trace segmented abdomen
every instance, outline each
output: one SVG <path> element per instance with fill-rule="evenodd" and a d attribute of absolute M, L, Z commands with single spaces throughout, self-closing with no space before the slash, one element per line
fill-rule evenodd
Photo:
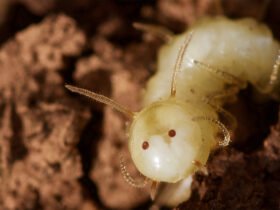
<path fill-rule="evenodd" d="M 177 97 L 185 101 L 190 100 L 194 101 L 211 100 L 218 105 L 222 104 L 226 100 L 235 95 L 239 89 L 244 88 L 248 82 L 252 83 L 260 92 L 267 92 L 280 100 L 279 82 L 279 77 L 274 68 L 274 78 L 278 78 L 270 85 L 273 74 L 273 67 L 276 63 L 279 48 L 279 43 L 274 39 L 270 30 L 264 25 L 258 23 L 252 19 L 244 19 L 236 21 L 221 17 L 216 18 L 207 18 L 202 20 L 193 26 L 186 32 L 178 36 L 174 36 L 172 40 L 161 48 L 158 59 L 158 68 L 156 74 L 152 77 L 147 86 L 147 90 L 144 99 L 145 105 L 168 97 L 170 93 L 169 89 L 171 81 L 170 73 L 174 67 L 176 59 L 178 54 L 178 50 L 190 32 L 193 32 L 193 37 L 187 49 L 181 69 L 177 77 Z"/>

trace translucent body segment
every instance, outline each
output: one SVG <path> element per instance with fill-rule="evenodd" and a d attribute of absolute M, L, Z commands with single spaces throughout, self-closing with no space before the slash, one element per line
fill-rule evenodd
<path fill-rule="evenodd" d="M 158 193 L 155 198 L 155 202 L 161 205 L 173 207 L 184 201 L 186 201 L 191 195 L 191 186 L 193 179 L 191 175 L 190 176 L 176 183 L 172 183 L 166 184 L 168 183 L 163 183 L 159 186 Z"/>
<path fill-rule="evenodd" d="M 170 75 L 170 71 L 174 66 L 178 50 L 186 37 L 190 31 L 194 32 L 193 37 L 188 47 L 181 70 L 178 74 L 177 89 L 177 94 L 178 98 L 185 100 L 189 98 L 200 98 L 213 92 L 217 92 L 223 90 L 228 81 L 216 77 L 212 74 L 202 69 L 201 65 L 196 65 L 193 59 L 212 66 L 253 84 L 258 89 L 262 91 L 268 82 L 278 53 L 279 43 L 273 39 L 271 32 L 265 25 L 258 23 L 252 19 L 244 19 L 235 21 L 222 17 L 216 18 L 205 18 L 197 23 L 186 32 L 177 36 L 174 36 L 173 40 L 162 47 L 158 57 L 158 68 L 157 72 L 151 79 L 148 84 L 144 99 L 144 105 L 166 98 L 169 95 L 168 86 L 171 80 Z"/>

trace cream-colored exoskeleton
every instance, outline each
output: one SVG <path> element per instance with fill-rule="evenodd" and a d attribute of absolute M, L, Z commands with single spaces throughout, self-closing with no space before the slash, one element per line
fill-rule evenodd
<path fill-rule="evenodd" d="M 280 64 L 279 43 L 273 39 L 271 32 L 265 25 L 258 23 L 252 19 L 245 19 L 234 21 L 221 17 L 215 18 L 205 18 L 193 26 L 183 34 L 169 37 L 169 41 L 160 50 L 158 60 L 158 70 L 148 83 L 143 102 L 143 109 L 138 112 L 133 112 L 104 96 L 73 86 L 65 85 L 70 90 L 111 106 L 129 117 L 132 121 L 129 131 L 129 148 L 133 162 L 137 168 L 146 179 L 138 184 L 127 172 L 122 161 L 121 168 L 126 180 L 135 187 L 143 187 L 150 179 L 154 183 L 166 183 L 163 188 L 159 188 L 160 192 L 156 195 L 156 199 L 161 203 L 169 205 L 176 205 L 188 198 L 191 192 L 190 188 L 193 174 L 198 170 L 202 170 L 207 161 L 210 153 L 217 145 L 226 146 L 230 141 L 230 135 L 228 129 L 219 119 L 220 114 L 228 120 L 230 126 L 234 127 L 234 118 L 226 111 L 221 108 L 224 103 L 234 98 L 239 90 L 246 87 L 248 81 L 260 91 L 272 95 L 275 99 L 280 99 L 280 80 L 278 74 Z M 222 134 L 224 138 L 218 138 Z"/>

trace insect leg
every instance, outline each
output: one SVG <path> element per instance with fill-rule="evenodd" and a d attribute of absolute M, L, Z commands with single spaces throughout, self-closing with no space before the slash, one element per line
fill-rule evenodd
<path fill-rule="evenodd" d="M 207 98 L 203 98 L 202 100 L 196 101 L 188 101 L 186 102 L 193 103 L 201 103 L 209 105 L 212 108 L 217 112 L 221 119 L 219 120 L 224 123 L 229 130 L 234 130 L 237 126 L 237 122 L 235 117 L 229 112 L 223 108 L 213 103 Z"/>
<path fill-rule="evenodd" d="M 214 92 L 207 94 L 204 98 L 204 100 L 211 102 L 210 101 L 224 100 L 225 98 L 232 99 L 230 98 L 235 97 L 235 95 L 239 92 L 239 88 L 236 86 L 231 86 L 231 87 L 225 90 L 221 91 Z M 232 100 L 227 100 L 230 101 Z"/>
<path fill-rule="evenodd" d="M 203 68 L 200 69 L 208 71 L 212 73 L 226 82 L 230 84 L 232 84 L 238 86 L 239 88 L 243 88 L 246 87 L 246 82 L 232 74 L 222 70 L 214 67 L 210 65 L 203 62 L 197 60 L 191 59 L 192 62 L 197 65 Z"/>
<path fill-rule="evenodd" d="M 220 122 L 220 121 L 210 117 L 204 116 L 198 116 L 196 117 L 195 117 L 191 120 L 198 121 L 202 120 L 209 121 L 211 123 L 215 124 L 219 127 L 222 132 L 224 136 L 223 140 L 222 140 L 218 142 L 220 146 L 227 146 L 229 144 L 230 140 L 230 134 L 228 130 L 223 123 Z"/>
<path fill-rule="evenodd" d="M 215 109 L 218 114 L 220 114 L 222 119 L 219 120 L 224 121 L 225 121 L 225 123 L 229 129 L 229 130 L 233 130 L 237 127 L 237 123 L 236 119 L 232 114 L 221 107 L 211 103 L 211 102 L 205 100 L 205 104 L 206 103 L 214 109 Z"/>

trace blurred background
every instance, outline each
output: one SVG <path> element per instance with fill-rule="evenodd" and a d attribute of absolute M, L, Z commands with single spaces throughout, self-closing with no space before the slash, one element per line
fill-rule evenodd
<path fill-rule="evenodd" d="M 128 169 L 133 176 L 139 175 L 133 165 L 127 148 L 126 121 L 121 114 L 114 112 L 109 108 L 68 92 L 63 85 L 67 83 L 77 85 L 105 95 L 136 111 L 141 108 L 141 97 L 147 81 L 156 69 L 157 50 L 165 42 L 151 34 L 138 31 L 131 26 L 135 22 L 160 25 L 176 33 L 182 32 L 201 17 L 222 15 L 235 19 L 245 17 L 252 17 L 268 25 L 276 39 L 280 39 L 280 1 L 274 0 L 114 0 L 0 0 L 0 175 L 1 184 L 0 193 L 0 210 L 72 210 L 139 209 L 169 209 L 154 205 L 149 198 L 149 189 L 135 189 L 126 183 L 120 173 L 119 160 L 120 154 L 125 158 Z M 230 209 L 252 209 L 275 210 L 280 208 L 280 125 L 278 121 L 278 103 L 268 99 L 262 104 L 251 100 L 252 92 L 250 88 L 240 93 L 240 101 L 228 107 L 237 117 L 239 126 L 231 146 L 225 149 L 215 151 L 211 157 L 208 166 L 209 176 L 199 174 L 195 175 L 192 198 L 177 209 L 215 210 Z"/>

